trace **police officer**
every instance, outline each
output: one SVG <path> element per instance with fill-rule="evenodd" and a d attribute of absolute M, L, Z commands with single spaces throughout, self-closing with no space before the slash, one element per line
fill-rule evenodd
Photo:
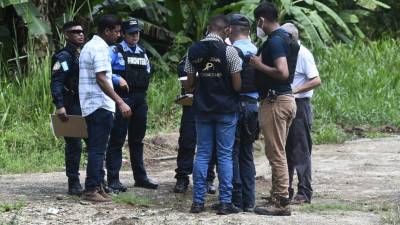
<path fill-rule="evenodd" d="M 189 183 L 189 174 L 191 174 L 193 169 L 193 161 L 195 153 L 196 143 L 196 134 L 195 119 L 194 110 L 192 106 L 185 105 L 187 106 L 183 106 L 180 127 L 180 134 L 178 142 L 179 147 L 178 150 L 176 174 L 175 177 L 177 180 L 174 190 L 175 193 L 183 193 L 187 191 Z M 207 192 L 210 194 L 216 194 L 216 189 L 213 183 L 215 177 L 214 168 L 216 161 L 215 150 L 209 164 L 207 178 Z M 184 70 L 185 61 L 187 60 L 185 56 L 181 61 L 178 66 L 178 75 L 181 81 L 183 87 L 187 81 L 187 74 Z M 185 90 L 183 88 L 181 95 L 185 94 Z"/>
<path fill-rule="evenodd" d="M 67 121 L 68 119 L 67 115 L 81 115 L 81 111 L 78 92 L 79 68 L 79 56 L 81 47 L 84 42 L 84 32 L 80 23 L 76 22 L 66 22 L 62 29 L 67 43 L 65 47 L 52 56 L 51 91 L 54 103 L 56 107 L 56 115 L 63 121 Z M 80 195 L 82 191 L 82 187 L 79 180 L 79 167 L 82 148 L 81 138 L 75 138 L 65 137 L 65 156 L 66 174 L 68 178 L 68 194 L 75 195 Z"/>
<path fill-rule="evenodd" d="M 253 211 L 255 204 L 255 167 L 253 157 L 253 145 L 257 132 L 258 118 L 258 106 L 257 101 L 259 96 L 254 83 L 254 69 L 248 63 L 249 57 L 257 53 L 257 47 L 251 41 L 249 37 L 250 31 L 250 22 L 246 17 L 240 14 L 232 14 L 230 22 L 230 40 L 232 44 L 237 50 L 243 61 L 241 74 L 242 84 L 239 101 L 239 115 L 236 133 L 236 137 L 233 152 L 233 182 L 232 203 L 237 207 L 247 212 Z"/>
<path fill-rule="evenodd" d="M 122 29 L 124 40 L 110 49 L 111 62 L 113 73 L 113 81 L 115 92 L 132 108 L 132 116 L 127 119 L 122 117 L 121 113 L 117 111 L 110 137 L 106 157 L 107 179 L 109 189 L 115 193 L 127 191 L 126 187 L 120 183 L 119 176 L 122 160 L 122 148 L 124 143 L 128 131 L 128 140 L 131 164 L 135 181 L 135 186 L 151 189 L 156 189 L 158 185 L 148 179 L 143 160 L 143 139 L 145 135 L 147 124 L 147 114 L 148 108 L 146 100 L 146 92 L 148 88 L 150 79 L 150 64 L 145 49 L 138 45 L 141 29 L 139 26 L 139 21 L 135 19 L 131 19 L 122 22 Z"/>

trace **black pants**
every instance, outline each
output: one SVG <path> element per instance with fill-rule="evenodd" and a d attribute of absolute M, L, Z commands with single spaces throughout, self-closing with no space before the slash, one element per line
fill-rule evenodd
<path fill-rule="evenodd" d="M 288 136 L 286 146 L 286 152 L 289 174 L 289 193 L 290 197 L 293 197 L 294 191 L 292 186 L 294 171 L 296 171 L 298 178 L 298 187 L 297 194 L 305 197 L 310 203 L 313 192 L 311 185 L 312 180 L 311 171 L 311 156 L 312 148 L 311 129 L 313 116 L 312 111 L 312 106 L 309 98 L 302 98 L 300 99 L 296 99 L 297 109 L 296 116 L 291 125 Z"/>
<path fill-rule="evenodd" d="M 258 109 L 257 102 L 252 102 L 244 101 L 240 101 L 239 113 L 239 117 L 237 126 L 236 137 L 233 152 L 233 180 L 232 203 L 239 208 L 251 208 L 255 206 L 255 176 L 256 174 L 253 156 L 253 145 L 256 135 L 258 123 Z"/>
<path fill-rule="evenodd" d="M 188 182 L 189 180 L 188 176 L 192 173 L 193 167 L 193 162 L 195 153 L 196 143 L 196 131 L 194 111 L 191 106 L 184 106 L 182 116 L 181 118 L 180 135 L 178 142 L 179 146 L 178 151 L 177 162 L 177 166 L 175 178 L 178 179 L 182 179 Z M 207 181 L 212 182 L 215 178 L 214 168 L 216 163 L 216 153 L 214 150 L 213 153 L 212 158 L 209 164 L 208 174 Z"/>
<path fill-rule="evenodd" d="M 77 181 L 79 182 L 79 169 L 82 150 L 82 142 L 80 138 L 65 137 L 65 160 L 66 174 L 69 179 L 74 182 Z M 65 104 L 65 108 L 68 115 L 82 115 L 80 106 L 79 99 L 73 99 L 73 97 L 69 97 L 71 98 L 66 98 Z"/>
<path fill-rule="evenodd" d="M 131 95 L 122 98 L 125 103 L 129 105 L 132 111 L 132 116 L 129 118 L 123 118 L 121 113 L 117 107 L 117 109 L 112 130 L 111 131 L 106 157 L 107 179 L 110 184 L 114 180 L 119 179 L 119 172 L 121 168 L 122 160 L 122 148 L 125 142 L 127 133 L 128 133 L 128 141 L 130 158 L 134 179 L 136 182 L 140 182 L 144 180 L 148 179 L 143 159 L 143 140 L 146 132 L 147 124 L 147 114 L 148 108 L 146 100 L 146 93 L 132 93 Z"/>

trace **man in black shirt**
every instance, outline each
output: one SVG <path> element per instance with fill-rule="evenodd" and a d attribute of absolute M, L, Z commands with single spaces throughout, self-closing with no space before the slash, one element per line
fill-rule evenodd
<path fill-rule="evenodd" d="M 289 34 L 282 30 L 278 22 L 278 10 L 274 5 L 268 2 L 262 2 L 254 11 L 254 16 L 257 22 L 257 36 L 262 37 L 269 36 L 267 41 L 263 44 L 260 50 L 262 56 L 252 56 L 250 62 L 256 70 L 256 75 L 265 79 L 266 86 L 260 90 L 261 94 L 261 103 L 259 113 L 259 121 L 265 142 L 265 152 L 271 166 L 272 172 L 272 187 L 271 194 L 272 206 L 266 208 L 262 207 L 256 208 L 255 212 L 259 214 L 272 215 L 290 215 L 288 186 L 289 182 L 288 169 L 285 150 L 285 145 L 289 128 L 296 111 L 296 104 L 292 93 L 288 62 L 290 58 L 289 51 L 289 47 L 286 41 L 289 36 Z"/>

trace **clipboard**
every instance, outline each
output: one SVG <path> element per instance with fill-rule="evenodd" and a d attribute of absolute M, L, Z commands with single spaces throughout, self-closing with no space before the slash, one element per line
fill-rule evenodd
<path fill-rule="evenodd" d="M 68 121 L 61 121 L 59 117 L 55 114 L 51 114 L 50 116 L 51 120 L 51 125 L 53 132 L 56 137 L 69 137 L 84 138 L 88 138 L 87 126 L 84 117 L 77 115 L 67 115 L 68 119 Z"/>
<path fill-rule="evenodd" d="M 184 95 L 180 95 L 176 97 L 175 102 L 177 104 L 185 106 L 192 106 L 193 102 L 193 94 L 186 94 Z"/>

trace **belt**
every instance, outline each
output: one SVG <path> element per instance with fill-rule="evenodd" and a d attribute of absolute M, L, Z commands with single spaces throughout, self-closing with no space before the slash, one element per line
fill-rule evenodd
<path fill-rule="evenodd" d="M 264 94 L 263 93 L 260 97 L 260 100 L 263 100 L 268 98 L 269 99 L 276 99 L 277 96 L 288 95 L 293 95 L 293 94 L 292 90 L 288 91 L 281 92 L 273 90 L 269 90 L 268 93 Z"/>

